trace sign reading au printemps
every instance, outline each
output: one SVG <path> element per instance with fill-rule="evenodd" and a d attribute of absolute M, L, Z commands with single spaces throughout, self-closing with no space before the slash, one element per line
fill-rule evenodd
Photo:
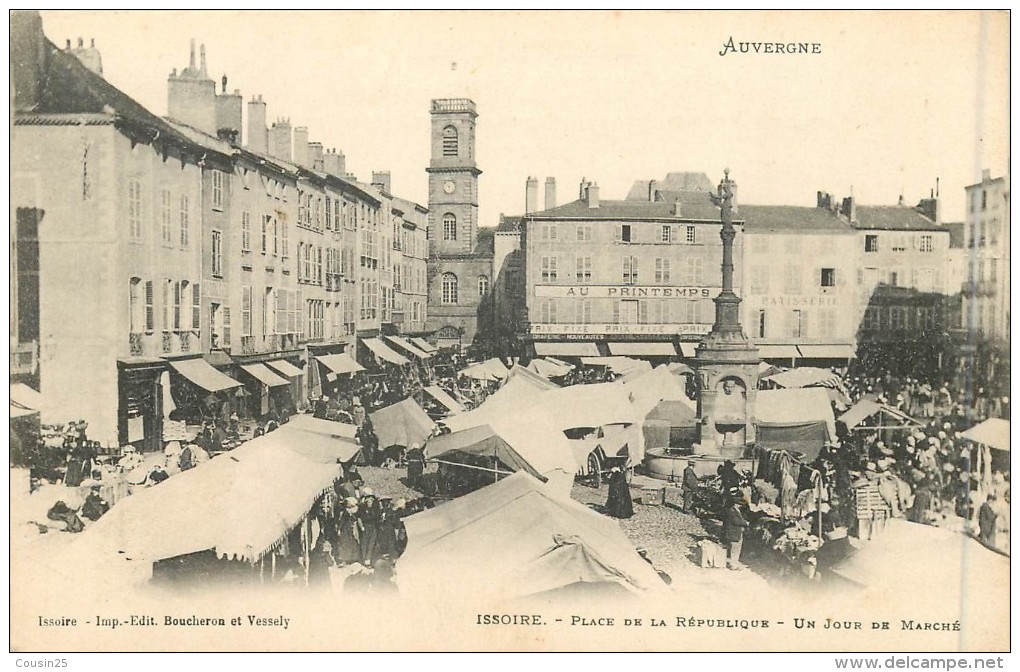
<path fill-rule="evenodd" d="M 633 335 L 700 335 L 707 334 L 711 329 L 711 324 L 593 324 L 571 323 L 556 324 L 542 323 L 531 323 L 531 331 L 532 335 L 589 335 L 594 337 L 601 336 L 622 334 Z"/>
<path fill-rule="evenodd" d="M 714 297 L 720 292 L 720 287 L 688 286 L 648 286 L 626 285 L 535 285 L 535 297 L 562 298 L 604 298 L 627 299 L 654 298 L 683 299 L 706 299 Z"/>

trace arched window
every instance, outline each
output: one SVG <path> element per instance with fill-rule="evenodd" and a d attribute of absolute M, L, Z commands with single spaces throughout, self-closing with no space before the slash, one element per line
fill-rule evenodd
<path fill-rule="evenodd" d="M 457 157 L 459 148 L 458 131 L 454 126 L 448 126 L 443 129 L 443 144 L 442 153 L 444 157 Z"/>
<path fill-rule="evenodd" d="M 479 296 L 484 296 L 488 293 L 489 289 L 489 278 L 485 275 L 479 275 L 478 278 L 478 292 Z"/>
<path fill-rule="evenodd" d="M 442 295 L 441 299 L 443 304 L 458 304 L 458 279 L 456 275 L 452 273 L 444 273 L 442 277 Z"/>
<path fill-rule="evenodd" d="M 442 217 L 443 229 L 443 239 L 452 241 L 457 239 L 457 218 L 451 213 L 447 213 Z"/>

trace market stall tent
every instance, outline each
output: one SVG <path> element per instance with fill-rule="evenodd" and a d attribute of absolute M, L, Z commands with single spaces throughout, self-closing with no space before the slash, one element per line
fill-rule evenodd
<path fill-rule="evenodd" d="M 535 372 L 516 364 L 508 372 L 504 385 L 517 377 L 522 377 L 538 389 L 558 389 L 560 386 Z"/>
<path fill-rule="evenodd" d="M 923 426 L 923 424 L 897 409 L 870 399 L 862 398 L 848 410 L 839 416 L 838 420 L 844 424 L 848 430 L 854 430 L 859 428 L 867 430 L 874 429 L 909 429 Z M 879 421 L 877 425 L 862 426 L 865 420 L 879 415 Z"/>
<path fill-rule="evenodd" d="M 815 387 L 758 391 L 755 412 L 755 421 L 758 445 L 768 450 L 784 450 L 802 453 L 807 461 L 813 460 L 827 442 L 834 441 L 836 437 L 834 417 L 828 397 L 824 389 Z"/>
<path fill-rule="evenodd" d="M 1010 421 L 999 418 L 989 418 L 960 434 L 961 438 L 983 445 L 995 450 L 1010 452 Z"/>
<path fill-rule="evenodd" d="M 488 360 L 474 364 L 463 369 L 457 375 L 464 376 L 477 380 L 486 381 L 493 381 L 505 379 L 509 371 L 504 364 L 497 358 L 493 358 Z"/>
<path fill-rule="evenodd" d="M 573 367 L 569 365 L 560 364 L 552 361 L 547 358 L 535 358 L 528 364 L 527 368 L 531 371 L 546 378 L 555 378 L 567 375 Z"/>
<path fill-rule="evenodd" d="M 402 594 L 445 595 L 454 599 L 475 598 L 498 603 L 556 590 L 589 587 L 597 589 L 611 583 L 632 594 L 655 595 L 667 589 L 657 573 L 638 554 L 615 522 L 568 498 L 557 495 L 527 473 L 520 472 L 487 487 L 405 519 L 409 545 L 396 566 Z"/>
<path fill-rule="evenodd" d="M 487 424 L 498 419 L 523 413 L 540 399 L 547 391 L 543 386 L 535 385 L 533 381 L 522 376 L 517 376 L 508 381 L 495 392 L 487 397 L 484 402 L 475 409 L 444 419 L 443 422 L 452 432 Z"/>
<path fill-rule="evenodd" d="M 431 434 L 434 423 L 425 411 L 411 398 L 406 398 L 396 404 L 380 409 L 369 414 L 376 434 L 379 440 L 379 447 L 384 449 L 390 446 L 400 446 L 409 447 L 415 443 L 420 444 Z"/>

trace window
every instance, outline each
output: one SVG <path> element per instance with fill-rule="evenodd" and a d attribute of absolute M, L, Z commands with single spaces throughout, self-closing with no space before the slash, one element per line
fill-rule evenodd
<path fill-rule="evenodd" d="M 287 258 L 289 255 L 289 228 L 286 221 L 279 222 L 280 236 L 280 253 L 282 258 Z"/>
<path fill-rule="evenodd" d="M 192 290 L 192 316 L 191 323 L 193 331 L 198 332 L 200 331 L 201 314 L 201 304 L 200 283 L 195 283 L 191 286 Z"/>
<path fill-rule="evenodd" d="M 627 256 L 623 258 L 623 264 L 622 279 L 624 284 L 636 284 L 638 280 L 638 259 L 631 256 Z"/>
<path fill-rule="evenodd" d="M 803 311 L 794 309 L 790 311 L 787 315 L 788 336 L 794 338 L 800 338 L 806 335 L 805 322 L 806 315 Z"/>
<path fill-rule="evenodd" d="M 683 319 L 683 323 L 688 324 L 696 324 L 701 323 L 702 320 L 701 301 L 693 300 L 684 302 Z"/>
<path fill-rule="evenodd" d="M 870 253 L 874 253 L 879 251 L 879 239 L 878 235 L 867 234 L 869 235 L 865 235 L 865 252 Z"/>
<path fill-rule="evenodd" d="M 801 281 L 802 279 L 801 267 L 793 264 L 787 264 L 785 268 L 784 285 L 784 293 L 789 294 L 800 294 L 802 285 Z"/>
<path fill-rule="evenodd" d="M 686 244 L 695 244 L 697 241 L 696 230 L 696 226 L 691 225 L 686 226 L 685 239 Z"/>
<path fill-rule="evenodd" d="M 699 257 L 688 257 L 684 259 L 685 265 L 685 275 L 683 280 L 685 284 L 697 286 L 701 284 L 703 280 L 703 259 Z"/>
<path fill-rule="evenodd" d="M 836 272 L 834 268 L 822 268 L 820 275 L 820 287 L 836 287 Z"/>
<path fill-rule="evenodd" d="M 252 286 L 242 286 L 242 303 L 241 308 L 242 332 L 242 336 L 247 337 L 252 336 Z"/>
<path fill-rule="evenodd" d="M 819 310 L 818 315 L 819 319 L 817 336 L 821 338 L 831 338 L 837 335 L 837 318 L 835 309 L 827 308 Z"/>
<path fill-rule="evenodd" d="M 457 218 L 451 213 L 447 213 L 442 217 L 443 229 L 443 239 L 448 241 L 457 240 Z"/>
<path fill-rule="evenodd" d="M 250 252 L 251 246 L 251 236 L 250 213 L 244 210 L 241 217 L 241 248 L 242 252 Z"/>
<path fill-rule="evenodd" d="M 333 202 L 331 196 L 325 196 L 325 226 L 326 230 L 332 230 L 333 226 L 332 219 L 332 204 Z"/>
<path fill-rule="evenodd" d="M 632 234 L 631 225 L 625 224 L 620 226 L 620 240 L 626 242 L 630 242 L 632 239 Z"/>
<path fill-rule="evenodd" d="M 190 204 L 188 195 L 182 195 L 180 201 L 180 216 L 179 220 L 180 226 L 180 243 L 181 247 L 187 247 L 189 243 L 189 226 L 190 228 L 189 216 Z"/>
<path fill-rule="evenodd" d="M 168 245 L 172 245 L 173 240 L 172 223 L 171 194 L 169 190 L 162 190 L 160 196 L 161 230 L 161 236 L 163 244 Z"/>
<path fill-rule="evenodd" d="M 655 258 L 655 283 L 670 283 L 670 272 L 671 260 L 668 258 Z"/>
<path fill-rule="evenodd" d="M 557 226 L 554 224 L 543 224 L 541 227 L 541 240 L 557 240 Z"/>
<path fill-rule="evenodd" d="M 277 256 L 279 252 L 279 224 L 277 219 L 273 217 L 271 222 L 272 244 L 272 252 L 273 256 Z"/>
<path fill-rule="evenodd" d="M 897 235 L 892 238 L 891 250 L 894 252 L 905 252 L 907 248 L 906 235 Z"/>
<path fill-rule="evenodd" d="M 899 271 L 894 270 L 889 272 L 889 285 L 894 287 L 899 286 L 900 275 Z"/>
<path fill-rule="evenodd" d="M 458 277 L 452 273 L 444 273 L 441 282 L 442 304 L 454 305 L 458 303 Z"/>
<path fill-rule="evenodd" d="M 987 210 L 987 191 L 982 189 L 981 196 L 981 210 Z"/>
<path fill-rule="evenodd" d="M 262 326 L 262 332 L 263 336 L 275 334 L 276 320 L 276 295 L 274 287 L 266 287 L 263 297 L 262 308 L 262 315 L 263 319 Z"/>
<path fill-rule="evenodd" d="M 557 301 L 553 299 L 543 299 L 540 305 L 540 319 L 542 323 L 555 323 L 558 321 L 557 308 Z"/>
<path fill-rule="evenodd" d="M 265 214 L 262 218 L 261 254 L 266 254 L 268 249 L 268 241 L 270 221 L 270 216 Z"/>
<path fill-rule="evenodd" d="M 218 170 L 211 171 L 212 191 L 212 208 L 216 210 L 222 210 L 223 206 L 224 184 L 225 174 Z"/>
<path fill-rule="evenodd" d="M 138 239 L 142 237 L 142 207 L 141 184 L 139 180 L 130 180 L 128 183 L 129 226 L 129 231 L 132 238 Z"/>
<path fill-rule="evenodd" d="M 757 329 L 759 338 L 766 338 L 766 328 L 767 324 L 766 317 L 766 311 L 762 309 L 758 311 L 758 319 L 757 323 L 758 325 Z"/>
<path fill-rule="evenodd" d="M 919 238 L 918 245 L 918 249 L 922 252 L 933 252 L 933 236 L 929 234 L 922 234 Z"/>
<path fill-rule="evenodd" d="M 151 280 L 145 282 L 145 310 L 144 317 L 145 333 L 152 333 L 154 330 L 154 291 L 153 282 Z"/>
<path fill-rule="evenodd" d="M 583 299 L 575 303 L 576 309 L 576 322 L 582 324 L 590 324 L 592 320 L 592 301 L 588 299 Z"/>
<path fill-rule="evenodd" d="M 487 295 L 489 291 L 489 280 L 488 276 L 484 275 L 480 275 L 478 278 L 478 293 L 480 297 Z"/>
<path fill-rule="evenodd" d="M 576 228 L 576 237 L 577 241 L 588 242 L 593 239 L 593 225 L 578 225 Z"/>
<path fill-rule="evenodd" d="M 769 278 L 770 266 L 766 265 L 756 265 L 751 267 L 751 282 L 750 293 L 753 295 L 764 295 L 768 294 Z"/>
<path fill-rule="evenodd" d="M 171 331 L 172 321 L 172 310 L 171 301 L 173 281 L 169 279 L 163 280 L 162 303 L 162 331 L 167 332 Z"/>
<path fill-rule="evenodd" d="M 542 282 L 558 282 L 558 257 L 541 257 L 541 278 Z"/>
<path fill-rule="evenodd" d="M 212 243 L 211 247 L 212 257 L 212 275 L 216 277 L 222 277 L 222 232 L 213 230 L 212 233 Z"/>
<path fill-rule="evenodd" d="M 639 311 L 639 300 L 619 300 L 619 323 L 624 324 L 634 324 L 638 323 Z"/>
<path fill-rule="evenodd" d="M 661 230 L 660 238 L 661 242 L 666 243 L 672 243 L 672 225 L 662 225 Z"/>
<path fill-rule="evenodd" d="M 457 129 L 453 126 L 447 126 L 443 129 L 442 144 L 442 155 L 445 157 L 457 157 L 459 153 L 459 142 Z"/>
<path fill-rule="evenodd" d="M 173 283 L 173 300 L 172 327 L 173 331 L 181 331 L 181 319 L 182 297 L 186 292 L 188 282 L 184 282 L 177 282 Z"/>
<path fill-rule="evenodd" d="M 587 256 L 585 257 L 578 257 L 575 259 L 576 271 L 576 281 L 579 283 L 590 283 L 592 278 L 592 257 Z"/>

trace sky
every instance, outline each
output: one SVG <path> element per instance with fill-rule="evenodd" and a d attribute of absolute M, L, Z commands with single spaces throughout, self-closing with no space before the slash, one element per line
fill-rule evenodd
<path fill-rule="evenodd" d="M 228 90 L 240 89 L 246 101 L 258 93 L 267 101 L 269 123 L 281 116 L 309 129 L 310 139 L 345 152 L 348 170 L 367 182 L 373 170 L 390 170 L 393 193 L 427 205 L 426 167 L 429 161 L 430 99 L 469 96 L 477 105 L 480 224 L 494 227 L 500 214 L 522 214 L 526 177 L 556 177 L 559 203 L 575 199 L 581 177 L 599 183 L 603 199 L 623 199 L 634 179 L 661 179 L 670 171 L 704 172 L 716 184 L 728 166 L 743 203 L 813 206 L 818 189 L 843 196 L 852 192 L 863 204 L 895 204 L 901 193 L 912 206 L 939 183 L 945 222 L 964 219 L 964 186 L 979 181 L 982 167 L 999 176 L 1008 171 L 1008 15 L 1004 12 L 704 12 L 465 12 L 461 11 L 292 12 L 180 11 L 43 11 L 43 28 L 50 40 L 62 47 L 67 39 L 95 39 L 108 80 L 157 114 L 166 115 L 166 77 L 188 65 L 190 37 L 206 45 L 210 78 L 228 77 Z M 739 42 L 819 43 L 821 54 L 720 54 L 729 38 Z"/>

